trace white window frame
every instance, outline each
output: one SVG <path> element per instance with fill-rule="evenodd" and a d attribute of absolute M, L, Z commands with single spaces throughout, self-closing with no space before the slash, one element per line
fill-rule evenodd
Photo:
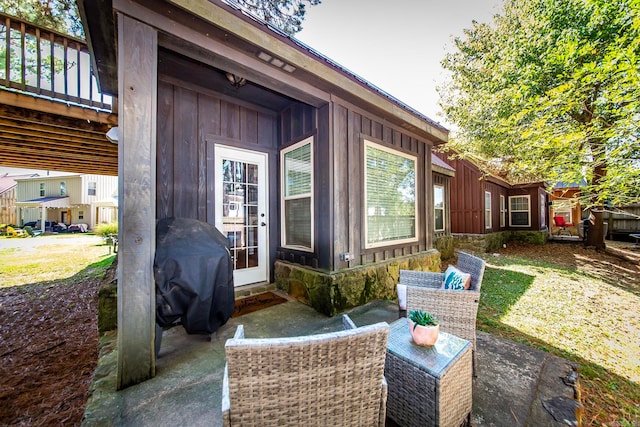
<path fill-rule="evenodd" d="M 95 182 L 88 182 L 87 187 L 87 195 L 90 196 L 96 196 L 97 194 L 97 183 Z M 92 195 L 92 191 L 93 189 L 93 193 Z"/>
<path fill-rule="evenodd" d="M 413 242 L 417 242 L 419 234 L 418 209 L 418 201 L 419 187 L 417 177 L 417 156 L 405 153 L 368 140 L 364 140 L 364 147 L 362 160 L 364 176 L 363 195 L 363 213 L 364 233 L 363 237 L 365 249 L 372 248 L 389 246 Z M 414 188 L 414 236 L 408 238 L 370 242 L 368 240 L 368 235 L 369 225 L 367 203 L 368 198 L 367 173 L 367 162 L 366 160 L 368 147 L 389 153 L 393 155 L 407 159 L 413 162 L 413 167 L 415 175 Z"/>
<path fill-rule="evenodd" d="M 485 203 L 484 210 L 484 221 L 485 229 L 491 229 L 492 227 L 492 205 L 491 207 L 492 201 L 492 193 L 489 191 L 485 191 L 484 196 L 484 205 Z M 487 198 L 488 195 L 488 199 Z"/>
<path fill-rule="evenodd" d="M 445 193 L 445 189 L 444 185 L 436 184 L 434 186 L 434 198 L 433 202 L 434 212 L 434 231 L 446 231 L 446 225 L 445 210 L 446 206 Z M 442 191 L 442 207 L 437 207 L 435 198 L 436 192 L 436 188 L 440 188 Z M 437 228 L 436 223 L 436 211 L 442 210 L 442 229 Z"/>
<path fill-rule="evenodd" d="M 39 183 L 39 193 L 40 197 L 45 197 L 46 193 L 46 188 L 45 183 Z"/>
<path fill-rule="evenodd" d="M 531 227 L 531 199 L 530 195 L 518 195 L 516 196 L 509 196 L 509 223 L 510 227 Z M 528 216 L 528 221 L 526 225 L 514 225 L 512 219 L 513 213 L 518 213 L 521 212 L 527 212 Z M 526 198 L 528 201 L 528 210 L 514 209 L 513 210 L 511 200 L 517 198 Z"/>
<path fill-rule="evenodd" d="M 65 181 L 61 181 L 60 184 L 60 196 L 67 196 L 67 192 L 66 183 Z"/>
<path fill-rule="evenodd" d="M 500 226 L 501 228 L 505 227 L 506 223 L 506 215 L 507 211 L 506 206 L 506 199 L 504 195 L 500 195 Z"/>
<path fill-rule="evenodd" d="M 314 228 L 315 230 L 314 205 L 314 150 L 313 137 L 309 137 L 281 150 L 280 162 L 281 166 L 281 239 L 282 247 L 290 249 L 312 252 L 314 251 L 315 243 Z M 285 196 L 286 192 L 285 157 L 286 154 L 308 144 L 310 145 L 310 166 L 311 170 L 310 187 L 310 192 L 306 193 L 298 194 L 294 196 Z M 286 244 L 287 240 L 286 231 L 286 201 L 296 199 L 302 199 L 305 198 L 310 198 L 310 236 L 311 246 L 307 247 L 299 245 L 290 245 Z"/>

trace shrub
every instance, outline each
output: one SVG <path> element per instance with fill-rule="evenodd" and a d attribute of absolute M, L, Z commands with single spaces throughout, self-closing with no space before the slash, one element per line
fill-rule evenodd
<path fill-rule="evenodd" d="M 118 224 L 117 222 L 113 222 L 111 223 L 105 223 L 97 225 L 94 230 L 96 234 L 101 235 L 106 238 L 111 234 L 116 234 L 117 236 L 118 230 Z"/>

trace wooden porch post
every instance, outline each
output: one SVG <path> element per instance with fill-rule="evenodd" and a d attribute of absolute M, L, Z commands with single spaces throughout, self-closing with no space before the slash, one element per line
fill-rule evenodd
<path fill-rule="evenodd" d="M 155 295 L 153 273 L 153 262 L 155 251 L 155 186 L 157 78 L 157 34 L 154 29 L 119 12 L 118 17 L 119 146 L 118 157 L 118 185 L 121 202 L 119 209 L 118 304 L 118 341 L 117 390 L 141 382 L 155 376 L 154 336 L 155 332 Z"/>

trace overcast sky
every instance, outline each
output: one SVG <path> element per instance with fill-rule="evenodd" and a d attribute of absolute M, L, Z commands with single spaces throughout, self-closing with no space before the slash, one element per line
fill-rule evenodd
<path fill-rule="evenodd" d="M 480 22 L 490 22 L 494 14 L 500 13 L 501 0 L 397 0 L 391 1 L 355 0 L 322 0 L 321 4 L 308 8 L 302 30 L 296 38 L 430 118 L 447 126 L 444 118 L 439 115 L 438 98 L 435 86 L 446 78 L 439 64 L 446 52 L 453 48 L 453 36 L 462 36 L 464 28 L 470 28 L 472 20 Z"/>

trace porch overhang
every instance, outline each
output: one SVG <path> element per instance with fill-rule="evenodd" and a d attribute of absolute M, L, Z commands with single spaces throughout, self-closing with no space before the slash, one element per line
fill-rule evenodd
<path fill-rule="evenodd" d="M 118 200 L 116 197 L 112 197 L 114 198 L 103 199 L 92 202 L 93 207 L 103 207 L 114 208 L 118 208 Z"/>
<path fill-rule="evenodd" d="M 68 196 L 60 196 L 58 197 L 44 197 L 30 200 L 26 201 L 16 202 L 17 207 L 45 208 L 70 208 L 71 206 Z"/>
<path fill-rule="evenodd" d="M 239 44 L 248 43 L 257 50 L 250 57 L 257 58 L 261 51 L 292 66 L 296 69 L 290 73 L 301 81 L 312 83 L 314 87 L 336 95 L 354 104 L 380 113 L 405 129 L 427 139 L 436 146 L 448 142 L 448 130 L 438 123 L 420 113 L 363 79 L 309 47 L 265 23 L 266 30 L 255 20 L 241 13 L 233 13 L 234 7 L 220 0 L 167 0 L 167 2 L 229 33 L 227 42 L 233 43 L 235 36 L 239 38 Z M 274 67 L 270 67 L 271 75 L 278 71 L 285 73 Z"/>

